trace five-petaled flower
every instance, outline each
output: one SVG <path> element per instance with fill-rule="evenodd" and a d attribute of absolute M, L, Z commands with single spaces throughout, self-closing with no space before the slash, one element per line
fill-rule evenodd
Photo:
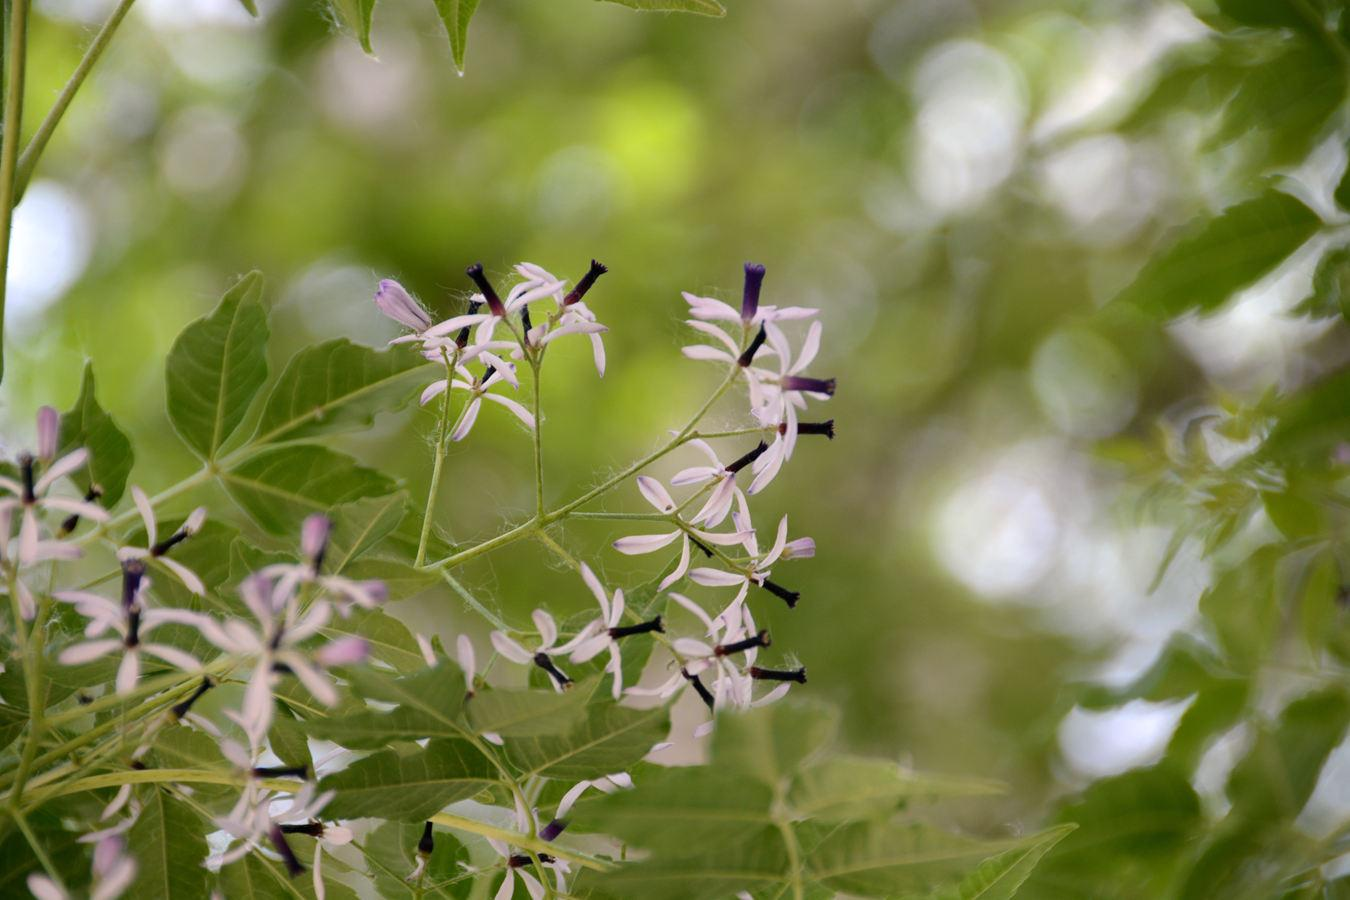
<path fill-rule="evenodd" d="M 707 544 L 730 546 L 744 543 L 748 535 L 742 532 L 717 533 L 700 530 L 678 523 L 682 526 L 671 532 L 646 535 L 629 535 L 613 541 L 614 549 L 627 555 L 640 555 L 655 552 L 669 545 L 677 539 L 682 539 L 681 553 L 677 566 L 659 583 L 658 590 L 663 591 L 676 583 L 684 577 L 689 567 L 691 541 L 698 543 L 707 554 Z M 677 505 L 661 483 L 656 479 L 649 476 L 638 476 L 636 480 L 638 488 L 644 498 L 659 512 L 674 516 L 677 510 Z"/>

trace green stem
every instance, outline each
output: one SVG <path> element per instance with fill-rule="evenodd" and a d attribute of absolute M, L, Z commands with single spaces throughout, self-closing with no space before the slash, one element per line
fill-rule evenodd
<path fill-rule="evenodd" d="M 15 178 L 15 202 L 22 198 L 35 167 L 53 133 L 90 72 L 105 50 L 114 33 L 133 4 L 134 0 L 120 0 L 87 48 L 81 60 L 19 157 Z"/>
<path fill-rule="evenodd" d="M 497 613 L 491 610 L 474 596 L 456 579 L 451 575 L 447 568 L 441 568 L 440 572 L 443 579 L 464 601 L 468 606 L 474 610 L 490 624 L 499 630 L 510 631 L 511 629 Z"/>
<path fill-rule="evenodd" d="M 0 138 L 0 379 L 3 379 L 3 345 L 5 297 L 13 215 L 13 209 L 16 203 L 15 182 L 22 123 L 22 108 L 26 63 L 28 0 L 11 0 L 7 24 L 8 54 L 3 115 L 3 134 Z"/>
<path fill-rule="evenodd" d="M 616 475 L 608 479 L 565 505 L 546 514 L 541 521 L 546 523 L 561 519 L 576 509 L 598 497 L 680 446 L 691 438 L 692 433 L 699 422 L 732 385 L 740 372 L 740 368 L 733 366 L 720 386 L 714 391 L 680 431 L 667 443 L 632 464 Z"/>
<path fill-rule="evenodd" d="M 531 357 L 531 364 L 534 378 L 532 403 L 534 420 L 533 437 L 533 445 L 536 503 L 536 518 L 542 518 L 545 512 L 544 499 L 544 482 L 542 444 L 541 387 L 541 366 L 539 361 Z"/>
<path fill-rule="evenodd" d="M 435 501 L 438 494 L 445 454 L 450 420 L 451 399 L 452 393 L 449 385 L 454 376 L 454 365 L 458 362 L 460 351 L 456 349 L 454 364 L 443 349 L 442 358 L 445 364 L 446 378 L 446 386 L 443 393 L 433 463 L 433 467 L 414 566 L 423 566 L 432 526 Z"/>
<path fill-rule="evenodd" d="M 48 876 L 65 895 L 66 891 L 65 885 L 51 859 L 32 830 L 26 818 L 21 811 L 16 808 L 11 808 L 10 813 Z"/>
<path fill-rule="evenodd" d="M 53 600 L 47 596 L 43 596 L 30 633 L 23 664 L 30 721 L 17 771 L 10 795 L 10 805 L 15 808 L 19 807 L 38 747 L 47 725 L 44 719 L 46 702 L 42 694 L 42 656 L 45 643 L 45 622 Z"/>
<path fill-rule="evenodd" d="M 551 843 L 526 835 L 449 813 L 440 813 L 430 817 L 430 821 L 448 828 L 498 840 L 518 847 L 536 852 L 545 852 L 554 857 L 597 871 L 608 871 L 613 868 L 610 864 L 584 854 L 558 847 Z"/>

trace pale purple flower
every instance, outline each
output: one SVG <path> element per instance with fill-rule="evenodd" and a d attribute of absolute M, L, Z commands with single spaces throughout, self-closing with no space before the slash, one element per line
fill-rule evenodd
<path fill-rule="evenodd" d="M 754 584 L 768 591 L 783 600 L 790 608 L 795 606 L 800 597 L 799 593 L 785 588 L 769 579 L 771 567 L 780 559 L 787 548 L 788 516 L 783 516 L 780 520 L 773 545 L 761 557 L 752 528 L 743 527 L 740 532 L 749 534 L 745 545 L 751 557 L 749 565 L 744 570 L 730 571 L 708 567 L 695 568 L 689 572 L 690 579 L 699 585 L 715 587 L 736 587 L 739 591 L 721 615 L 729 621 L 734 621 L 738 611 L 743 605 L 750 585 Z M 814 542 L 807 538 L 793 542 L 799 557 L 809 548 L 810 555 L 814 553 Z"/>
<path fill-rule="evenodd" d="M 566 655 L 583 641 L 593 635 L 592 631 L 583 630 L 568 642 L 558 645 L 558 630 L 554 618 L 545 610 L 537 609 L 531 614 L 538 633 L 538 644 L 532 649 L 527 648 L 502 631 L 493 631 L 489 637 L 496 651 L 510 661 L 523 665 L 534 664 L 549 674 L 557 691 L 571 686 L 572 680 L 553 663 L 552 657 Z"/>
<path fill-rule="evenodd" d="M 562 292 L 562 284 L 551 273 L 532 263 L 522 263 L 515 268 L 523 277 L 544 283 L 557 283 L 558 287 L 552 294 L 558 309 L 551 321 L 538 324 L 528 332 L 527 339 L 532 346 L 544 346 L 557 338 L 571 334 L 587 334 L 591 339 L 595 367 L 600 376 L 605 375 L 606 355 L 602 334 L 609 329 L 599 323 L 595 315 L 582 300 L 598 279 L 608 271 L 607 267 L 593 259 L 589 270 L 565 297 Z"/>
<path fill-rule="evenodd" d="M 835 380 L 808 377 L 802 373 L 814 360 L 818 353 L 823 329 L 819 321 L 811 323 L 799 352 L 794 356 L 787 336 L 780 328 L 771 322 L 764 326 L 766 337 L 773 356 L 779 361 L 775 370 L 752 365 L 746 367 L 752 411 L 762 422 L 781 420 L 782 413 L 778 405 L 790 403 L 801 409 L 806 409 L 806 396 L 824 400 L 832 397 L 835 391 Z"/>
<path fill-rule="evenodd" d="M 606 794 L 633 788 L 633 780 L 627 772 L 617 772 L 578 782 L 566 792 L 561 799 L 552 819 L 541 827 L 537 827 L 538 836 L 545 841 L 553 841 L 564 831 L 569 823 L 568 816 L 572 807 L 585 791 L 592 788 Z"/>
<path fill-rule="evenodd" d="M 759 299 L 765 270 L 762 265 L 746 263 L 742 307 L 739 311 L 721 301 L 684 292 L 683 296 L 690 308 L 690 312 L 696 319 L 741 322 L 748 326 L 769 322 L 809 318 L 818 312 L 816 308 L 796 307 L 782 307 L 760 304 Z"/>
<path fill-rule="evenodd" d="M 173 623 L 186 625 L 204 632 L 211 621 L 205 616 L 189 610 L 167 608 L 147 609 L 144 594 L 150 582 L 139 559 L 123 562 L 123 598 L 120 604 L 95 594 L 83 591 L 60 591 L 53 594 L 56 599 L 73 604 L 78 612 L 90 619 L 84 634 L 93 639 L 69 645 L 57 657 L 63 665 L 81 665 L 120 651 L 122 656 L 115 682 L 116 692 L 124 695 L 133 691 L 139 678 L 142 654 L 154 656 L 181 670 L 190 672 L 200 670 L 202 664 L 191 654 L 169 645 L 144 640 L 148 633 L 163 625 Z M 96 637 L 110 629 L 119 636 L 113 638 Z"/>
<path fill-rule="evenodd" d="M 125 852 L 125 846 L 121 837 L 113 836 L 99 841 L 95 847 L 92 865 L 92 879 L 88 892 L 89 900 L 116 900 L 130 887 L 135 878 L 137 867 L 135 860 Z M 34 873 L 28 876 L 27 883 L 29 890 L 37 900 L 71 900 L 70 896 L 46 875 Z"/>
<path fill-rule="evenodd" d="M 60 418 L 58 413 L 52 406 L 44 406 L 39 408 L 37 415 L 37 457 L 44 465 L 51 463 L 57 451 Z"/>
<path fill-rule="evenodd" d="M 431 324 L 431 319 L 425 310 L 397 281 L 389 279 L 379 281 L 379 287 L 374 298 L 375 304 L 381 313 L 409 330 L 420 333 L 425 331 Z"/>
<path fill-rule="evenodd" d="M 580 574 L 598 603 L 602 615 L 586 625 L 579 636 L 584 635 L 569 657 L 573 663 L 585 663 L 608 648 L 610 658 L 604 669 L 612 675 L 612 695 L 616 701 L 622 696 L 622 663 L 620 641 L 624 638 L 639 634 L 664 631 L 661 616 L 630 626 L 621 626 L 625 606 L 623 589 L 616 589 L 611 598 L 590 568 L 583 562 L 580 567 Z"/>
<path fill-rule="evenodd" d="M 289 874 L 293 877 L 305 871 L 288 844 L 286 835 L 310 827 L 306 825 L 289 830 L 284 823 L 316 821 L 317 815 L 336 793 L 330 790 L 316 795 L 316 786 L 308 781 L 290 797 L 280 797 L 258 784 L 261 778 L 296 774 L 296 770 L 275 770 L 251 766 L 257 755 L 244 754 L 242 748 L 232 742 L 223 742 L 222 749 L 230 759 L 250 773 L 243 793 L 229 814 L 216 820 L 216 825 L 239 843 L 217 856 L 214 862 L 222 866 L 240 859 L 266 842 L 281 856 Z M 350 842 L 351 836 L 347 829 L 342 829 L 334 843 Z M 321 877 L 316 879 L 316 890 L 323 891 Z M 316 866 L 320 865 L 320 853 L 316 848 Z"/>
<path fill-rule="evenodd" d="M 377 580 L 354 580 L 338 575 L 324 575 L 321 570 L 325 559 L 331 527 L 330 519 L 321 514 L 314 514 L 307 517 L 302 525 L 301 538 L 302 563 L 273 563 L 257 573 L 273 581 L 274 598 L 271 605 L 276 609 L 284 608 L 301 584 L 315 584 L 334 599 L 339 613 L 345 617 L 353 606 L 369 609 L 379 608 L 388 597 L 384 583 Z"/>
<path fill-rule="evenodd" d="M 42 540 L 38 512 L 58 512 L 64 515 L 80 516 L 101 522 L 109 519 L 106 510 L 90 501 L 51 495 L 50 490 L 58 481 L 85 465 L 88 459 L 88 451 L 80 447 L 45 466 L 40 476 L 34 471 L 39 459 L 27 453 L 20 454 L 16 461 L 20 472 L 19 480 L 0 476 L 0 488 L 9 492 L 11 496 L 0 499 L 0 512 L 5 515 L 4 525 L 12 522 L 12 510 L 22 508 L 17 551 L 14 556 L 21 567 L 47 559 L 64 559 L 77 557 L 79 552 L 59 542 Z M 54 456 L 54 439 L 50 436 L 53 426 L 50 414 L 39 413 L 39 441 L 44 452 L 50 449 Z M 0 538 L 7 543 L 10 530 L 7 526 Z"/>
<path fill-rule="evenodd" d="M 531 412 L 518 402 L 502 395 L 490 392 L 492 388 L 504 381 L 503 370 L 495 367 L 488 370 L 482 378 L 476 378 L 462 365 L 457 372 L 462 376 L 450 382 L 449 387 L 453 390 L 463 390 L 470 394 L 469 401 L 460 415 L 451 435 L 451 441 L 462 441 L 471 431 L 480 411 L 482 400 L 486 399 L 504 407 L 512 413 L 529 429 L 533 429 L 536 423 Z M 423 405 L 446 390 L 447 379 L 441 379 L 426 387 L 420 401 Z"/>
<path fill-rule="evenodd" d="M 257 661 L 245 691 L 240 721 L 250 737 L 260 742 L 270 727 L 273 713 L 272 685 L 280 668 L 293 673 L 316 699 L 329 707 L 338 702 L 337 690 L 323 670 L 329 665 L 347 665 L 363 661 L 368 651 L 357 643 L 360 639 L 342 638 L 312 652 L 300 648 L 302 643 L 320 632 L 331 617 L 332 605 L 322 600 L 314 601 L 303 613 L 292 595 L 279 595 L 267 575 L 256 573 L 240 585 L 240 596 L 258 620 L 257 628 L 237 618 L 218 623 L 208 619 L 200 628 L 203 636 L 220 648 L 237 655 L 256 657 Z"/>
<path fill-rule="evenodd" d="M 682 527 L 670 532 L 647 535 L 632 535 L 623 537 L 613 542 L 614 549 L 627 555 L 640 555 L 655 552 L 669 545 L 677 539 L 682 539 L 681 555 L 676 568 L 662 580 L 657 590 L 663 591 L 683 578 L 689 568 L 691 538 L 701 543 L 728 546 L 744 543 L 747 535 L 732 532 L 723 534 Z M 648 476 L 637 476 L 637 486 L 642 495 L 657 511 L 673 515 L 678 507 L 663 485 L 657 480 Z"/>
<path fill-rule="evenodd" d="M 689 467 L 678 472 L 671 478 L 670 484 L 680 486 L 712 483 L 712 489 L 702 508 L 689 521 L 693 524 L 700 524 L 712 527 L 719 525 L 731 511 L 733 503 L 745 504 L 745 496 L 736 483 L 736 474 L 768 450 L 768 445 L 762 441 L 753 449 L 730 463 L 724 464 L 710 445 L 701 439 L 695 439 L 687 442 L 708 457 L 709 465 Z"/>
<path fill-rule="evenodd" d="M 157 536 L 157 524 L 153 508 L 149 499 L 140 487 L 132 486 L 131 491 L 133 500 L 145 527 L 147 538 L 145 547 L 122 546 L 117 552 L 118 559 L 123 562 L 131 559 L 148 560 L 166 568 L 192 593 L 200 596 L 205 593 L 205 587 L 198 575 L 189 568 L 168 557 L 168 553 L 173 547 L 197 533 L 206 519 L 207 513 L 205 507 L 198 507 L 172 535 L 161 542 Z"/>

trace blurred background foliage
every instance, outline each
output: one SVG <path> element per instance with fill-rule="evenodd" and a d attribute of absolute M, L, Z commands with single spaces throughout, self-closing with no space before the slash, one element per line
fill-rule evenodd
<path fill-rule="evenodd" d="M 1343 601 L 1347 389 L 1323 380 L 1348 360 L 1345 226 L 1347 15 L 1332 0 L 832 0 L 729 0 L 726 19 L 645 15 L 587 0 L 485 0 L 471 27 L 465 76 L 458 77 L 432 4 L 385 0 L 376 9 L 370 58 L 312 2 L 261 0 L 254 20 L 232 0 L 140 0 L 59 133 L 18 211 L 2 413 L 9 434 L 22 437 L 36 405 L 72 402 L 85 358 L 93 359 L 102 402 L 139 443 L 135 480 L 153 489 L 194 471 L 163 417 L 162 359 L 182 325 L 206 312 L 236 273 L 263 269 L 273 310 L 273 371 L 303 345 L 342 334 L 377 345 L 394 334 L 369 301 L 378 277 L 398 277 L 438 312 L 459 311 L 466 265 L 480 259 L 500 280 L 522 258 L 577 279 L 593 255 L 613 270 L 588 300 L 611 329 L 608 376 L 596 383 L 584 342 L 556 348 L 545 388 L 548 494 L 562 499 L 650 447 L 710 390 L 710 372 L 681 358 L 683 290 L 735 297 L 744 259 L 767 264 L 766 302 L 820 306 L 827 331 L 819 372 L 839 376 L 836 441 L 803 440 L 795 467 L 759 500 L 760 527 L 783 513 L 821 546 L 817 561 L 783 568 L 804 599 L 793 614 L 765 606 L 775 640 L 809 665 L 811 692 L 841 703 L 849 744 L 930 770 L 1006 780 L 1007 796 L 956 806 L 956 824 L 987 834 L 1079 821 L 1026 889 L 1038 897 L 1323 896 L 1340 870 L 1315 866 L 1344 852 L 1350 789 Z M 454 538 L 483 536 L 530 509 L 529 441 L 506 417 L 487 417 L 468 444 L 453 447 L 440 520 Z M 27 108 L 44 111 L 110 4 L 101 0 L 38 0 Z M 542 601 L 566 610 L 588 600 L 539 550 L 526 546 L 472 565 L 462 576 L 515 617 Z M 425 492 L 428 412 L 386 414 L 353 447 Z M 568 538 L 619 583 L 642 581 L 641 569 L 606 548 L 614 533 L 570 524 Z M 405 613 L 427 631 L 481 628 L 451 595 L 432 590 Z"/>

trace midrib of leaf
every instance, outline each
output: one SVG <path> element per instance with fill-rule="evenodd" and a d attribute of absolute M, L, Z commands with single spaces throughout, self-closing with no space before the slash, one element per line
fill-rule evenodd
<path fill-rule="evenodd" d="M 403 370 L 391 376 L 372 382 L 344 395 L 336 401 L 317 406 L 300 415 L 295 416 L 265 433 L 254 438 L 249 444 L 256 445 L 269 443 L 278 435 L 294 429 L 317 417 L 321 413 L 334 409 L 398 380 L 399 378 L 419 372 L 437 364 L 427 363 L 426 365 Z"/>
<path fill-rule="evenodd" d="M 283 498 L 319 510 L 327 509 L 328 505 L 274 486 L 248 478 L 240 476 L 234 471 L 219 472 L 219 478 L 224 481 L 232 481 L 237 484 L 249 487 L 260 492 Z"/>
<path fill-rule="evenodd" d="M 241 297 L 240 301 L 236 304 L 228 326 L 224 347 L 224 353 L 218 386 L 211 444 L 208 453 L 208 459 L 213 459 L 222 442 L 221 432 L 223 428 L 223 412 L 235 332 L 246 297 Z"/>
<path fill-rule="evenodd" d="M 422 657 L 403 647 L 398 646 L 383 640 L 379 640 L 368 634 L 351 631 L 342 631 L 328 626 L 320 630 L 326 635 L 344 637 L 353 634 L 357 634 L 369 643 L 377 647 L 384 648 L 395 653 L 415 658 L 418 662 L 422 662 Z"/>
<path fill-rule="evenodd" d="M 1001 845 L 997 842 L 977 847 L 973 846 L 964 849 L 954 848 L 938 851 L 906 853 L 896 855 L 884 854 L 869 857 L 865 862 L 851 865 L 843 865 L 828 869 L 812 868 L 812 875 L 822 880 L 834 877 L 894 866 L 911 865 L 957 859 L 979 853 L 993 855 L 1017 848 L 1017 843 L 1005 843 Z"/>
<path fill-rule="evenodd" d="M 634 719 L 630 724 L 619 729 L 608 732 L 602 736 L 586 742 L 563 754 L 557 756 L 544 765 L 536 767 L 524 773 L 524 777 L 531 777 L 548 768 L 601 744 L 617 736 L 625 734 L 629 731 L 644 726 L 650 722 L 648 718 Z"/>
<path fill-rule="evenodd" d="M 363 530 L 353 539 L 349 542 L 350 547 L 339 563 L 335 565 L 333 572 L 340 573 L 352 561 L 355 549 L 360 546 L 365 539 L 373 530 L 374 526 L 381 518 L 390 506 L 403 504 L 406 499 L 402 493 L 396 492 L 388 495 L 388 504 L 373 515 L 367 518 Z"/>

